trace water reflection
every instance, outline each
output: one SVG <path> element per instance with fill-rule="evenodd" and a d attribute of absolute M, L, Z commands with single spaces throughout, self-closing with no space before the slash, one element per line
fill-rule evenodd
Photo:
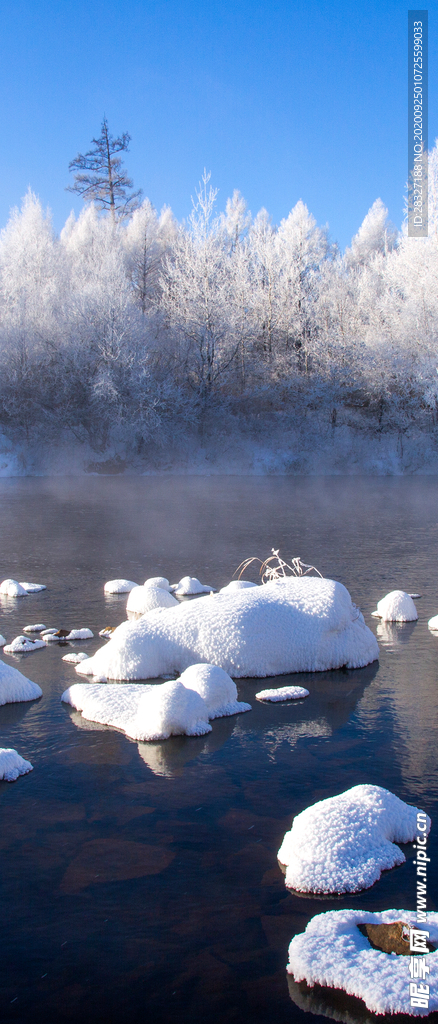
<path fill-rule="evenodd" d="M 287 974 L 287 981 L 290 999 L 300 1009 L 308 1013 L 328 1018 L 346 1024 L 378 1024 L 382 1019 L 382 1015 L 375 1015 L 368 1009 L 363 1001 L 353 996 L 348 995 L 339 989 L 326 988 L 319 985 L 309 987 L 305 981 L 297 983 L 291 974 Z M 393 1018 L 400 1024 L 413 1020 L 407 1015 L 398 1014 Z M 432 1016 L 427 1019 L 432 1021 Z"/>
<path fill-rule="evenodd" d="M 390 647 L 394 647 L 399 645 L 408 643 L 417 625 L 416 621 L 403 623 L 389 622 L 379 622 L 376 627 L 376 634 L 379 644 Z"/>

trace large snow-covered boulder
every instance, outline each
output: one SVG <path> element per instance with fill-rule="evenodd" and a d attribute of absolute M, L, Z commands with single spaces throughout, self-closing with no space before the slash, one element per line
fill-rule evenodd
<path fill-rule="evenodd" d="M 376 611 L 371 614 L 381 618 L 383 622 L 406 622 L 418 620 L 418 614 L 414 602 L 409 594 L 400 590 L 396 590 L 391 592 L 378 602 Z"/>
<path fill-rule="evenodd" d="M 208 599 L 183 603 L 174 608 L 158 609 L 140 620 L 122 623 L 113 633 L 110 641 L 76 671 L 103 681 L 108 678 L 124 680 L 145 679 L 183 671 L 192 664 L 205 662 L 219 666 L 233 677 L 267 677 L 293 672 L 320 671 L 345 666 L 349 668 L 362 667 L 378 658 L 377 642 L 344 586 L 331 580 L 306 577 L 287 579 L 228 594 L 218 594 Z"/>
<path fill-rule="evenodd" d="M 382 871 L 403 863 L 407 859 L 395 842 L 408 842 L 413 840 L 417 831 L 417 808 L 404 802 L 387 790 L 375 785 L 358 785 L 337 796 L 320 801 L 304 810 L 294 818 L 291 830 L 286 833 L 278 854 L 278 860 L 286 869 L 286 886 L 301 892 L 330 893 L 355 892 L 373 885 L 379 878 Z M 430 828 L 430 819 L 426 815 L 427 832 Z"/>
<path fill-rule="evenodd" d="M 386 1014 L 389 1021 L 392 1014 L 400 1013 L 412 1016 L 425 1016 L 438 1009 L 438 951 L 428 953 L 425 959 L 429 973 L 425 978 L 429 991 L 428 1006 L 411 1005 L 410 982 L 416 977 L 409 974 L 409 956 L 389 954 L 372 947 L 368 939 L 359 929 L 359 925 L 371 924 L 375 925 L 403 921 L 411 928 L 425 928 L 430 934 L 430 940 L 436 946 L 438 942 L 438 913 L 427 912 L 427 925 L 418 926 L 415 912 L 404 910 L 388 910 L 378 913 L 349 909 L 324 913 L 311 918 L 304 933 L 296 935 L 290 943 L 287 971 L 299 982 L 305 980 L 309 986 L 319 985 L 344 991 L 363 1000 L 370 1011 L 377 1014 Z M 419 976 L 416 984 L 422 985 Z"/>
<path fill-rule="evenodd" d="M 0 748 L 0 780 L 4 780 L 10 782 L 14 781 L 21 775 L 26 774 L 33 770 L 33 765 L 28 761 L 19 755 L 15 749 L 11 748 Z"/>
<path fill-rule="evenodd" d="M 26 678 L 15 668 L 0 661 L 0 706 L 9 703 L 24 701 L 30 701 L 42 696 L 42 691 L 39 685 Z"/>
<path fill-rule="evenodd" d="M 130 593 L 127 602 L 126 608 L 127 612 L 131 612 L 143 615 L 159 608 L 175 608 L 179 607 L 177 600 L 170 592 L 162 587 L 149 585 L 135 587 Z"/>

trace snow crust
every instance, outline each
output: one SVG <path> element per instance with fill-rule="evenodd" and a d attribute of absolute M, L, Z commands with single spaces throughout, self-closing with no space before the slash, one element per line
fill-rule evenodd
<path fill-rule="evenodd" d="M 10 782 L 14 781 L 21 775 L 23 775 L 33 770 L 33 765 L 19 755 L 15 749 L 11 748 L 0 748 L 0 780 L 4 780 Z"/>
<path fill-rule="evenodd" d="M 393 621 L 402 622 L 414 621 L 418 619 L 418 614 L 414 603 L 411 596 L 407 593 L 400 590 L 396 590 L 391 592 L 378 602 L 376 611 L 372 614 L 381 618 L 383 622 Z"/>
<path fill-rule="evenodd" d="M 11 666 L 7 665 L 2 661 L 0 661 L 0 706 L 10 703 L 33 700 L 38 697 L 42 696 L 42 691 L 38 684 L 31 681 L 24 676 L 18 670 Z"/>
<path fill-rule="evenodd" d="M 141 615 L 146 614 L 158 608 L 174 608 L 178 604 L 175 597 L 168 591 L 161 587 L 149 585 L 135 587 L 130 593 L 126 607 L 127 612 L 134 612 Z"/>
<path fill-rule="evenodd" d="M 410 1007 L 409 972 L 409 957 L 388 954 L 373 948 L 366 937 L 357 929 L 359 924 L 376 924 L 389 923 L 401 920 L 412 927 L 418 927 L 415 912 L 393 909 L 378 913 L 359 910 L 330 911 L 313 917 L 302 934 L 296 935 L 290 943 L 287 971 L 292 974 L 297 982 L 304 980 L 311 986 L 315 984 L 340 989 L 363 1000 L 370 1011 L 379 1014 L 404 1013 L 413 1016 L 426 1016 L 438 1008 L 438 951 L 427 954 L 427 965 L 431 971 L 426 980 L 430 987 L 429 1008 Z M 438 913 L 427 912 L 427 925 L 421 926 L 430 932 L 430 941 L 436 946 L 438 942 Z"/>
<path fill-rule="evenodd" d="M 9 644 L 3 647 L 5 653 L 9 654 L 16 653 L 28 653 L 46 647 L 46 641 L 37 639 L 31 640 L 24 635 L 19 635 Z"/>
<path fill-rule="evenodd" d="M 104 592 L 109 594 L 128 593 L 135 587 L 138 585 L 132 581 L 125 579 L 115 579 L 109 581 L 105 583 L 104 588 Z"/>
<path fill-rule="evenodd" d="M 62 660 L 63 660 L 69 663 L 78 664 L 85 660 L 89 657 L 85 652 L 72 652 L 63 656 Z"/>
<path fill-rule="evenodd" d="M 286 687 L 282 687 L 264 690 L 260 691 L 255 695 L 257 699 L 274 702 L 303 698 L 309 695 L 309 692 L 306 688 L 298 686 L 290 686 Z"/>
<path fill-rule="evenodd" d="M 377 642 L 343 584 L 326 579 L 303 577 L 286 579 L 232 593 L 214 595 L 209 600 L 185 602 L 172 609 L 159 609 L 136 621 L 122 623 L 114 632 L 109 642 L 76 670 L 81 674 L 91 675 L 102 681 L 109 679 L 131 680 L 152 678 L 183 671 L 191 665 L 201 662 L 217 665 L 234 678 L 274 676 L 292 672 L 319 671 L 346 666 L 350 668 L 362 667 L 378 658 Z"/>
<path fill-rule="evenodd" d="M 204 585 L 195 577 L 185 576 L 176 584 L 171 585 L 171 589 L 176 595 L 183 596 L 211 592 L 215 591 L 213 587 L 209 585 Z"/>
<path fill-rule="evenodd" d="M 63 700 L 82 712 L 85 718 L 97 723 L 113 726 L 123 730 L 130 738 L 141 741 L 154 741 L 166 739 L 173 735 L 200 736 L 212 731 L 208 720 L 250 710 L 252 706 L 236 700 L 237 690 L 234 683 L 226 673 L 212 665 L 195 665 L 186 671 L 178 680 L 155 685 L 133 684 L 122 686 L 118 684 L 75 684 L 67 689 L 62 696 Z"/>
<path fill-rule="evenodd" d="M 301 892 L 331 893 L 355 892 L 373 885 L 379 878 L 382 871 L 403 863 L 406 858 L 395 842 L 411 842 L 416 834 L 417 808 L 402 801 L 388 790 L 372 785 L 358 785 L 339 795 L 316 803 L 296 816 L 290 831 L 286 833 L 278 854 L 278 861 L 286 867 L 285 885 Z M 427 816 L 427 831 L 432 823 Z"/>
<path fill-rule="evenodd" d="M 434 615 L 428 622 L 428 628 L 432 631 L 438 631 L 438 615 Z"/>
<path fill-rule="evenodd" d="M 2 594 L 11 597 L 19 597 L 27 595 L 27 591 L 18 581 L 11 579 L 4 579 L 0 585 L 0 594 Z"/>

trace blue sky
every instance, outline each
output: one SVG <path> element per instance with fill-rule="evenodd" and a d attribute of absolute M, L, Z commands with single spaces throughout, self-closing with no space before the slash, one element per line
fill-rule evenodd
<path fill-rule="evenodd" d="M 407 7 L 396 0 L 388 3 L 297 0 L 132 0 L 128 3 L 117 0 L 10 0 L 1 4 L 0 77 L 1 85 L 0 226 L 6 223 L 11 206 L 19 204 L 29 185 L 52 211 L 55 229 L 59 231 L 73 207 L 78 214 L 83 204 L 64 189 L 71 181 L 67 166 L 79 151 L 85 152 L 99 133 L 104 112 L 114 135 L 127 131 L 133 138 L 125 162 L 130 175 L 158 209 L 167 203 L 179 219 L 189 215 L 192 196 L 205 166 L 212 174 L 212 184 L 218 188 L 218 210 L 237 187 L 254 215 L 263 205 L 277 224 L 301 197 L 320 224 L 329 224 L 331 238 L 346 246 L 375 199 L 380 195 L 397 227 L 401 225 L 407 166 Z M 437 83 L 438 0 L 429 5 L 429 145 L 438 134 Z"/>

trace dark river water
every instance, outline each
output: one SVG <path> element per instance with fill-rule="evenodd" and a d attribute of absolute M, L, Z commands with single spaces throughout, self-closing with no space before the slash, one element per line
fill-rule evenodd
<path fill-rule="evenodd" d="M 288 944 L 315 913 L 346 907 L 416 909 L 412 846 L 404 847 L 408 862 L 384 875 L 370 890 L 343 899 L 303 898 L 287 890 L 275 856 L 294 815 L 312 803 L 363 782 L 381 785 L 436 817 L 438 795 L 438 638 L 427 630 L 427 620 L 438 611 L 438 480 L 434 478 L 105 478 L 0 480 L 1 577 L 45 583 L 47 591 L 20 599 L 0 598 L 0 632 L 10 641 L 29 623 L 98 630 L 124 620 L 126 596 L 104 598 L 104 581 L 121 576 L 143 583 L 148 576 L 163 575 L 175 582 L 188 573 L 219 588 L 228 582 L 245 556 L 267 557 L 274 546 L 287 558 L 297 556 L 346 585 L 380 642 L 381 661 L 361 670 L 305 674 L 274 681 L 238 680 L 239 698 L 253 704 L 251 713 L 216 720 L 208 737 L 170 739 L 160 744 L 136 743 L 114 729 L 92 725 L 59 700 L 65 687 L 80 680 L 63 656 L 68 648 L 55 644 L 29 655 L 2 658 L 43 687 L 42 700 L 0 707 L 1 746 L 14 747 L 34 764 L 34 771 L 12 784 L 0 782 L 1 912 L 0 1019 L 25 1024 L 176 1022 L 245 1022 L 379 1021 L 357 1001 L 295 987 L 286 974 Z M 398 588 L 420 594 L 418 623 L 382 628 L 371 614 L 381 596 Z M 263 706 L 253 698 L 256 690 L 292 680 L 310 689 L 305 701 Z M 433 870 L 429 871 L 428 910 L 437 909 Z M 91 653 L 103 643 L 98 639 L 70 646 Z M 438 831 L 432 829 L 430 848 L 433 868 Z"/>

